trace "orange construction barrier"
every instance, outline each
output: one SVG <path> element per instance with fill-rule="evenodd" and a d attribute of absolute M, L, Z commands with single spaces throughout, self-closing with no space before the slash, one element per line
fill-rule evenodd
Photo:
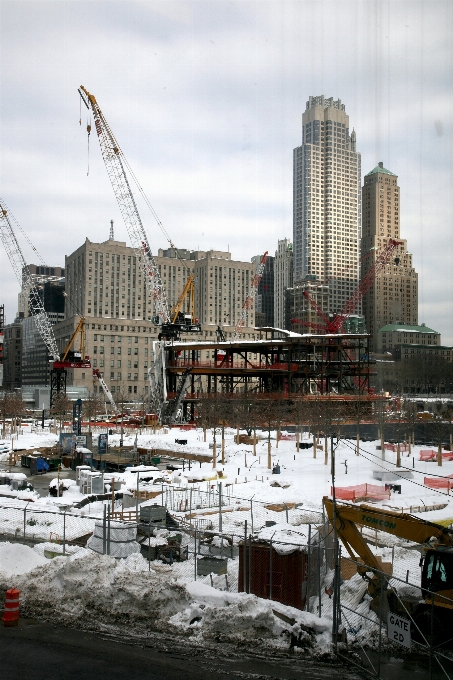
<path fill-rule="evenodd" d="M 2 618 L 5 627 L 9 627 L 18 625 L 19 617 L 19 601 L 20 591 L 16 589 L 10 589 L 6 591 L 5 606 L 4 613 Z"/>

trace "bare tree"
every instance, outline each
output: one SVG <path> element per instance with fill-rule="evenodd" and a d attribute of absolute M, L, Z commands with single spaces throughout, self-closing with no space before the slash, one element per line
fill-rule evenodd
<path fill-rule="evenodd" d="M 25 413 L 26 407 L 25 403 L 23 402 L 21 394 L 14 392 L 3 392 L 0 398 L 0 415 L 2 422 L 2 436 L 6 436 L 6 419 L 12 418 L 11 429 L 13 431 L 13 427 L 17 427 L 18 422 L 23 414 Z"/>
<path fill-rule="evenodd" d="M 49 413 L 59 420 L 59 425 L 60 433 L 63 428 L 63 423 L 65 419 L 66 414 L 70 413 L 72 409 L 72 403 L 62 391 L 55 396 L 52 406 Z"/>

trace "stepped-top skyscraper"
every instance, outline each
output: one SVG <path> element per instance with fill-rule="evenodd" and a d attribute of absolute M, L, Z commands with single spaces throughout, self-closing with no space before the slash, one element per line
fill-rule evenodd
<path fill-rule="evenodd" d="M 367 332 L 371 334 L 370 350 L 375 352 L 379 350 L 379 330 L 389 324 L 400 324 L 402 328 L 423 335 L 422 327 L 418 327 L 418 276 L 412 265 L 412 257 L 407 248 L 407 241 L 400 238 L 401 211 L 400 194 L 397 175 L 387 169 L 380 163 L 366 175 L 362 192 L 363 210 L 362 261 L 362 277 L 366 274 L 391 239 L 400 240 L 401 244 L 395 254 L 377 277 L 373 285 L 365 295 L 363 301 L 363 307 L 366 323 Z"/>
<path fill-rule="evenodd" d="M 361 225 L 360 188 L 361 166 L 360 154 L 356 150 L 356 133 L 349 128 L 349 118 L 341 101 L 321 96 L 310 97 L 302 117 L 302 145 L 294 149 L 293 164 L 293 233 L 294 255 L 294 283 L 309 277 L 328 282 L 330 293 L 329 311 L 334 312 L 340 311 L 359 281 L 359 268 Z"/>

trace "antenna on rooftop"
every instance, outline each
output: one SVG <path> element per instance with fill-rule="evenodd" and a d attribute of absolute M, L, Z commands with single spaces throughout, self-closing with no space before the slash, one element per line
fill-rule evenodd
<path fill-rule="evenodd" d="M 114 222 L 112 219 L 110 222 L 110 231 L 109 240 L 114 240 L 114 230 L 113 226 Z"/>

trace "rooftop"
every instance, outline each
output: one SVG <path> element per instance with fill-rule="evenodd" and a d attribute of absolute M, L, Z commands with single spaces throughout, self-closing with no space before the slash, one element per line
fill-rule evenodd
<path fill-rule="evenodd" d="M 396 174 L 384 168 L 382 163 L 379 163 L 374 169 L 369 172 L 366 176 L 379 173 L 394 176 L 396 177 Z"/>
<path fill-rule="evenodd" d="M 394 324 L 388 324 L 378 330 L 379 333 L 384 332 L 401 332 L 424 333 L 433 333 L 438 334 L 438 332 L 430 328 L 425 325 L 416 325 Z"/>

